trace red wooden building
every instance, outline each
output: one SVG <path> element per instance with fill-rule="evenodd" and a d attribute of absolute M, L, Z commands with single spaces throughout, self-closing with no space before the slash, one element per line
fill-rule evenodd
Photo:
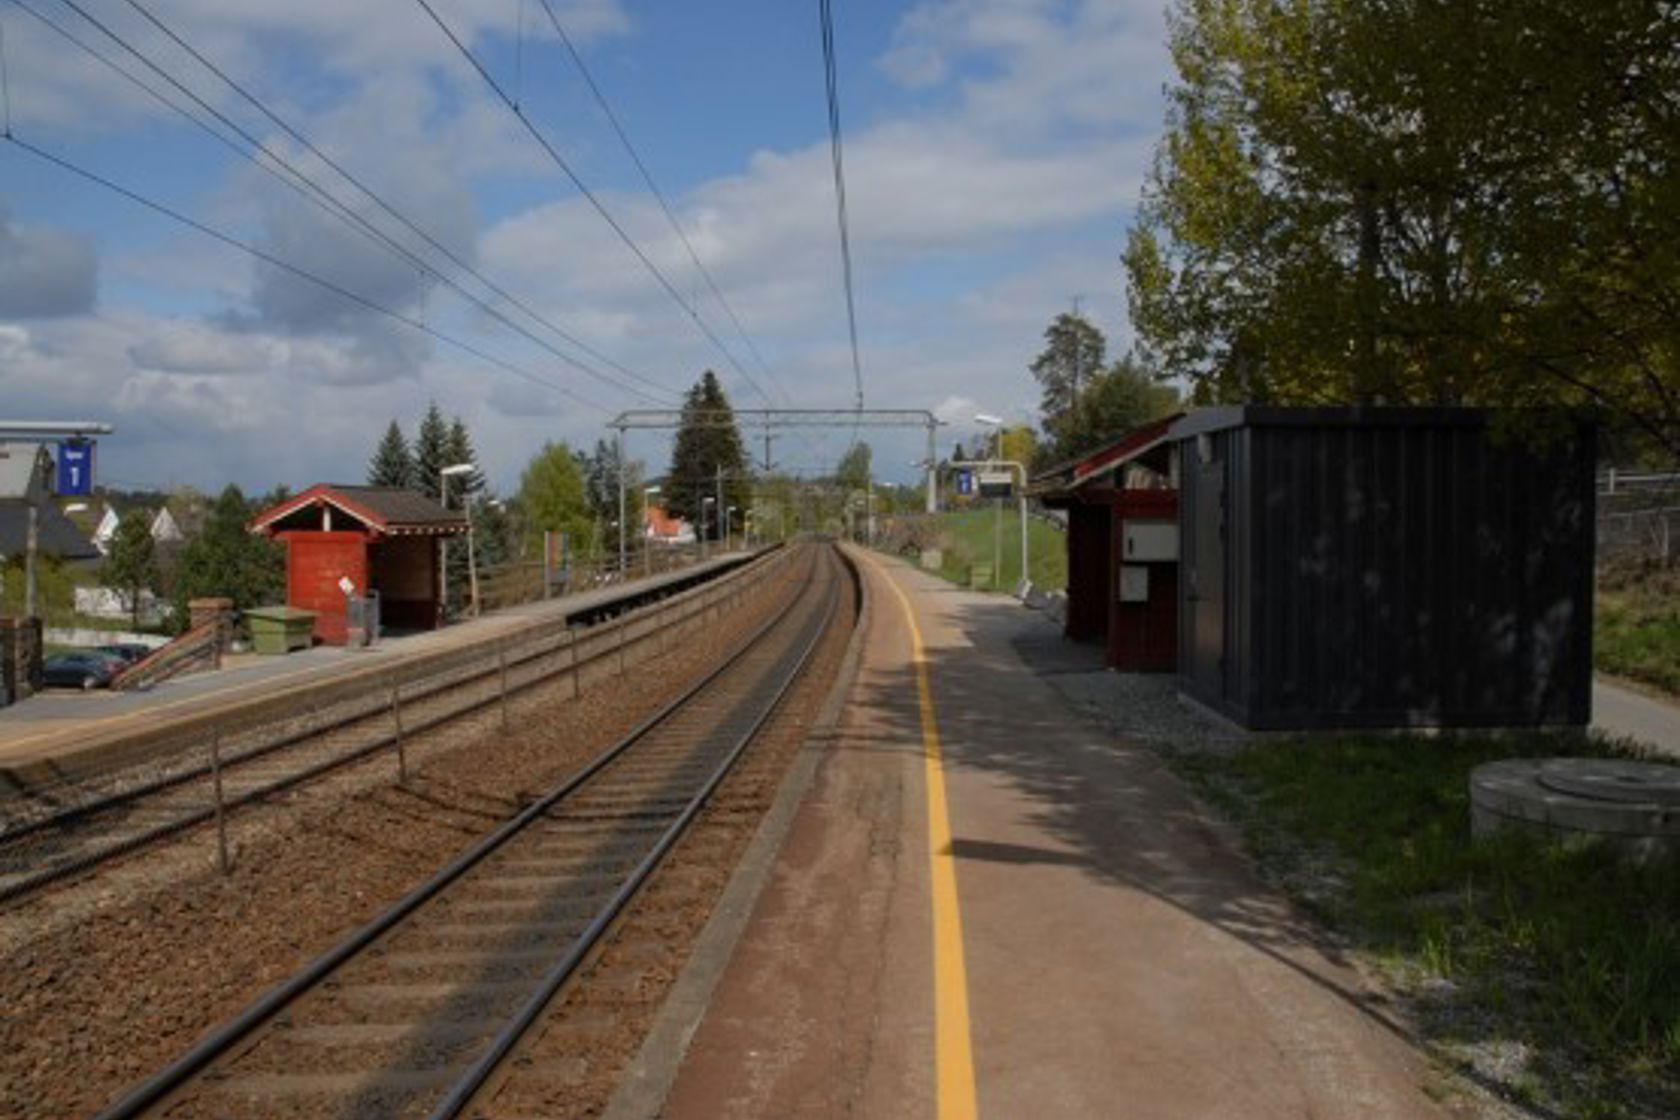
<path fill-rule="evenodd" d="M 446 509 L 425 495 L 404 489 L 319 484 L 255 517 L 248 528 L 285 543 L 287 554 L 287 605 L 316 611 L 315 636 L 325 644 L 343 644 L 348 640 L 347 594 L 341 582 L 347 580 L 356 596 L 377 593 L 382 627 L 389 629 L 433 629 L 440 625 L 442 594 L 439 540 L 467 534 L 469 527 L 464 512 Z"/>
<path fill-rule="evenodd" d="M 1176 450 L 1167 436 L 1178 414 L 1134 430 L 1076 460 L 1055 467 L 1035 477 L 1029 491 L 1047 506 L 1067 513 L 1068 598 L 1064 632 L 1069 639 L 1104 642 L 1107 666 L 1126 671 L 1175 672 L 1177 667 L 1178 570 L 1178 503 Z"/>

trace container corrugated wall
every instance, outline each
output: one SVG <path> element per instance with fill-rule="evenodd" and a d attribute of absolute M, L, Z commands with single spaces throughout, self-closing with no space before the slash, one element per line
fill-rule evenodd
<path fill-rule="evenodd" d="M 1590 435 L 1539 452 L 1493 438 L 1483 415 L 1469 410 L 1292 410 L 1251 408 L 1188 418 L 1184 476 L 1185 594 L 1180 673 L 1186 693 L 1252 728 L 1576 725 L 1590 716 L 1594 456 Z"/>

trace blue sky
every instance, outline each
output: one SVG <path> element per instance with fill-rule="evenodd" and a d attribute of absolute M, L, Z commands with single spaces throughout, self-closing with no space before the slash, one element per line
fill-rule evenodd
<path fill-rule="evenodd" d="M 434 6 L 727 347 L 758 388 L 710 343 L 492 94 L 414 0 L 143 0 L 145 7 L 418 227 L 544 318 L 673 397 L 714 367 L 737 406 L 843 407 L 853 399 L 828 150 L 816 0 L 550 1 L 674 209 L 682 228 L 770 368 L 762 368 L 709 292 L 552 31 L 539 0 L 434 0 Z M 107 419 L 118 426 L 99 457 L 107 481 L 132 485 L 263 488 L 360 479 L 377 435 L 393 416 L 410 430 L 430 399 L 468 421 L 494 485 L 506 491 L 545 439 L 592 444 L 613 412 L 647 406 L 617 369 L 580 352 L 484 290 L 331 172 L 153 28 L 127 0 L 76 0 L 79 6 L 358 215 L 602 377 L 583 375 L 172 113 L 16 6 L 0 6 L 14 134 L 534 375 L 537 385 L 173 224 L 11 145 L 0 147 L 0 410 L 12 416 Z M 899 3 L 834 3 L 866 404 L 934 410 L 949 421 L 940 450 L 973 435 L 976 410 L 1031 420 L 1038 395 L 1027 369 L 1047 321 L 1077 298 L 1120 352 L 1128 339 L 1119 251 L 1160 128 L 1168 66 L 1159 0 L 939 0 Z M 29 7 L 185 102 L 60 0 L 26 0 Z M 796 471 L 827 470 L 850 432 L 787 439 L 777 455 Z M 882 476 L 907 482 L 920 435 L 868 434 Z M 660 437 L 633 435 L 630 451 L 659 473 L 668 453 Z"/>

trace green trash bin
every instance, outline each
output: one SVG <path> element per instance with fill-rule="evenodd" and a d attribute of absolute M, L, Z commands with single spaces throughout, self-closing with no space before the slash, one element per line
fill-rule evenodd
<path fill-rule="evenodd" d="M 287 606 L 271 606 L 248 609 L 244 614 L 255 652 L 262 654 L 285 654 L 294 650 L 311 648 L 313 640 L 314 624 L 318 612 Z"/>

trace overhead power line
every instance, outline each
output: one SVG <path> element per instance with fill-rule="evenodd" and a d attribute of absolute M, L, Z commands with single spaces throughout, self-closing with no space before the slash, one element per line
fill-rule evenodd
<path fill-rule="evenodd" d="M 842 125 L 840 117 L 831 0 L 819 0 L 833 174 L 837 204 L 837 213 L 852 365 L 854 376 L 856 409 L 863 409 L 864 400 L 854 295 L 852 260 L 849 239 L 849 223 L 843 161 Z"/>
<path fill-rule="evenodd" d="M 566 364 L 614 388 L 647 400 L 655 399 L 642 389 L 626 384 L 563 351 L 512 320 L 500 309 L 480 298 L 377 227 L 234 120 L 209 103 L 74 0 L 60 0 L 96 30 L 248 145 L 249 151 L 21 0 L 14 0 L 20 8 L 199 127 L 340 221 L 399 257 L 425 275 L 431 276 L 492 318 Z M 490 289 L 519 305 L 517 300 L 471 268 L 338 165 L 139 4 L 132 6 L 187 52 L 381 207 L 474 275 Z M 591 349 L 550 322 L 549 328 L 587 352 Z M 669 396 L 669 391 L 630 370 L 622 371 Z"/>
<path fill-rule="evenodd" d="M 784 401 L 790 400 L 785 386 L 769 366 L 710 272 L 702 262 L 663 192 L 657 184 L 580 54 L 557 17 L 549 0 L 539 0 L 550 22 L 601 110 L 650 191 L 658 202 L 669 224 L 682 243 L 696 269 L 730 320 L 759 367 L 782 394 Z"/>
<path fill-rule="evenodd" d="M 492 280 L 400 211 L 308 138 L 161 20 L 139 0 L 124 0 L 139 14 L 293 140 L 335 172 L 365 197 L 461 270 L 474 278 L 487 289 L 580 350 L 629 378 L 662 393 L 672 393 L 667 387 L 620 364 L 562 328 L 501 285 Z"/>
<path fill-rule="evenodd" d="M 204 223 L 104 176 L 10 133 L 0 138 L 50 164 L 265 263 L 344 299 L 423 333 L 436 340 L 523 379 L 558 392 L 584 406 L 608 414 L 611 410 L 543 377 L 433 327 L 412 316 L 396 310 Z"/>
<path fill-rule="evenodd" d="M 666 293 L 689 317 L 697 328 L 740 376 L 767 402 L 775 404 L 770 395 L 744 367 L 699 313 L 612 214 L 541 131 L 427 0 L 415 0 L 418 5 L 466 60 L 596 212 Z"/>

